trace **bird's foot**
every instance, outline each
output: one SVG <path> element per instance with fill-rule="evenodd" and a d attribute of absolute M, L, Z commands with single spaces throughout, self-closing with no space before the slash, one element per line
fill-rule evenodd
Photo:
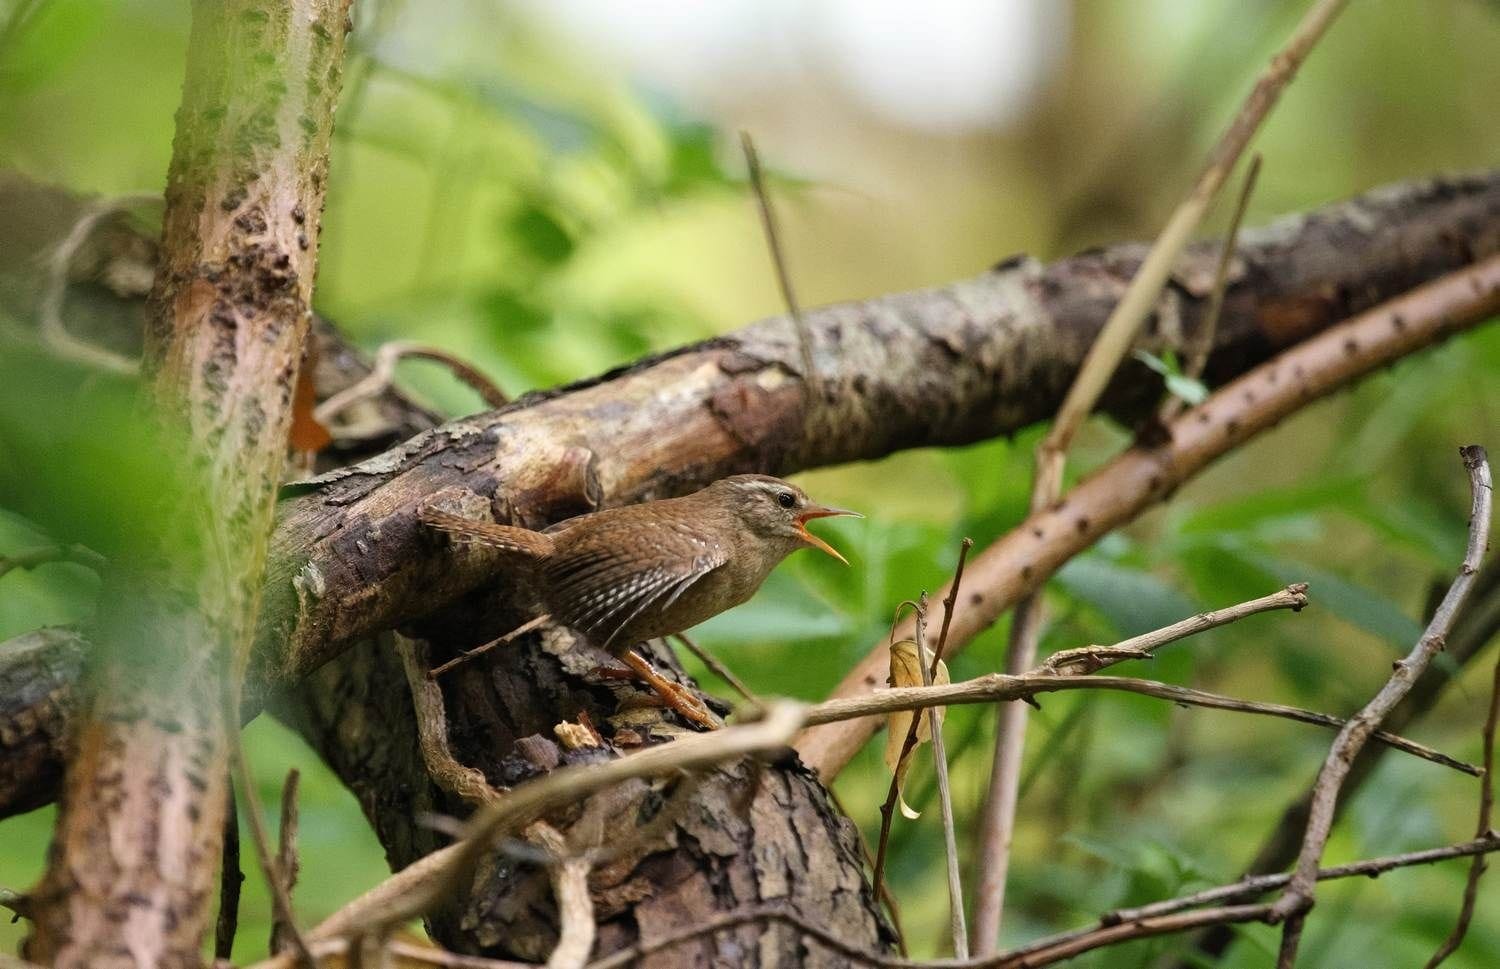
<path fill-rule="evenodd" d="M 663 676 L 646 660 L 633 650 L 628 650 L 621 657 L 634 675 L 652 688 L 660 697 L 665 706 L 675 711 L 686 720 L 707 730 L 714 730 L 723 726 L 723 722 L 689 690 Z"/>

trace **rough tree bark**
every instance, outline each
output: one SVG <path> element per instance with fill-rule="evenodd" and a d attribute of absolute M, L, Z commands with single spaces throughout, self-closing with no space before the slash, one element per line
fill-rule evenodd
<path fill-rule="evenodd" d="M 829 409 L 804 428 L 796 348 L 784 321 L 770 321 L 593 382 L 451 425 L 353 470 L 337 472 L 288 502 L 281 531 L 288 565 L 273 582 L 289 598 L 263 612 L 299 635 L 297 649 L 264 660 L 272 679 L 296 678 L 342 647 L 441 600 L 451 607 L 410 627 L 439 660 L 506 628 L 516 616 L 502 589 L 483 589 L 497 563 L 422 534 L 408 519 L 416 505 L 444 486 L 473 491 L 475 508 L 535 524 L 603 502 L 683 490 L 720 474 L 753 466 L 783 470 L 923 444 L 969 440 L 1014 429 L 1049 412 L 1142 250 L 1118 247 L 1042 268 L 1024 259 L 958 286 L 814 313 Z M 886 941 L 860 877 L 847 826 L 800 765 L 786 761 L 752 788 L 742 766 L 709 777 L 679 820 L 594 877 L 605 950 L 662 932 L 679 920 L 771 898 L 872 948 Z M 1500 176 L 1389 190 L 1250 236 L 1210 372 L 1225 377 L 1348 313 L 1496 250 Z M 631 691 L 590 677 L 596 658 L 578 653 L 556 629 L 445 678 L 450 733 L 457 758 L 505 784 L 584 753 L 563 750 L 551 740 L 552 725 L 585 710 L 622 749 L 670 732 L 653 711 L 618 712 L 618 698 Z M 283 707 L 358 794 L 396 865 L 423 854 L 437 843 L 414 819 L 421 810 L 465 813 L 432 783 L 419 759 L 403 676 L 388 647 L 363 641 L 318 672 Z M 440 938 L 454 948 L 535 956 L 553 937 L 545 878 L 501 854 L 433 924 Z M 1197 321 L 1216 249 L 1207 245 L 1185 260 L 1151 338 L 1155 347 L 1177 345 Z M 753 950 L 765 964 L 800 964 L 807 956 L 788 935 L 738 932 L 684 951 L 665 964 L 697 964 L 712 954 L 738 964 Z M 588 803 L 557 823 L 586 844 L 602 815 L 639 824 L 659 810 L 662 794 L 643 785 Z M 1126 417 L 1143 401 L 1116 394 L 1111 406 Z M 918 425 L 905 410 L 915 405 L 938 419 Z"/>
<path fill-rule="evenodd" d="M 25 947 L 29 959 L 57 966 L 197 966 L 211 905 L 224 821 L 229 730 L 226 714 L 235 707 L 258 613 L 262 569 L 285 455 L 292 391 L 307 331 L 329 141 L 346 31 L 346 0 L 308 0 L 289 4 L 243 1 L 195 5 L 184 92 L 168 183 L 162 247 L 147 322 L 146 360 L 164 439 L 182 448 L 181 488 L 163 496 L 162 531 L 130 561 L 115 561 L 108 570 L 88 661 L 86 698 L 75 726 L 48 871 L 32 896 L 34 927 Z"/>
<path fill-rule="evenodd" d="M 1146 249 L 1130 242 L 1043 266 L 1025 257 L 1012 258 L 981 277 L 940 288 L 833 306 L 805 314 L 824 368 L 822 413 L 804 422 L 799 361 L 790 321 L 780 317 L 574 385 L 417 435 L 389 452 L 299 488 L 280 508 L 250 690 L 260 692 L 259 680 L 294 682 L 348 645 L 499 579 L 500 561 L 480 550 L 459 550 L 416 526 L 414 509 L 443 488 L 466 490 L 476 512 L 526 524 L 542 524 L 595 506 L 687 491 L 721 475 L 750 469 L 783 472 L 931 444 L 960 443 L 1017 430 L 1052 413 L 1098 328 Z M 1208 382 L 1222 382 L 1344 317 L 1500 250 L 1500 172 L 1397 184 L 1244 234 L 1208 366 Z M 1201 319 L 1218 247 L 1206 241 L 1184 256 L 1143 345 L 1156 350 L 1181 348 Z M 1127 366 L 1104 404 L 1126 422 L 1145 414 L 1157 383 Z M 43 776 L 47 763 L 20 764 L 20 745 L 0 730 L 0 766 Z M 0 700 L 0 725 L 43 722 L 24 705 Z M 60 748 L 31 744 L 23 749 L 56 758 Z M 399 433 L 402 406 L 384 416 Z M 15 809 L 0 799 L 0 817 Z"/>

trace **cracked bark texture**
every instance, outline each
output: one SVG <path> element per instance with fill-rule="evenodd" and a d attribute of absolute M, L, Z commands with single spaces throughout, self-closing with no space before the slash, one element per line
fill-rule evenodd
<path fill-rule="evenodd" d="M 377 457 L 288 490 L 273 543 L 249 700 L 271 683 L 291 683 L 357 641 L 502 580 L 499 559 L 485 550 L 454 546 L 417 525 L 414 510 L 441 490 L 453 490 L 474 513 L 536 527 L 598 506 L 685 492 L 727 473 L 759 469 L 781 473 L 923 445 L 961 443 L 1016 430 L 1052 413 L 1085 351 L 1146 249 L 1132 242 L 1044 265 L 1026 258 L 1009 259 L 987 274 L 948 286 L 807 312 L 824 396 L 813 415 L 804 415 L 799 353 L 790 321 L 776 318 L 559 390 L 530 395 L 505 408 L 425 431 Z M 1244 234 L 1208 367 L 1209 382 L 1219 383 L 1352 313 L 1500 250 L 1499 172 L 1399 184 Z M 1185 255 L 1142 343 L 1152 349 L 1181 348 L 1200 321 L 1217 256 L 1217 244 L 1203 242 Z M 1147 412 L 1158 383 L 1126 367 L 1105 402 L 1124 421 Z M 403 423 L 398 403 L 388 421 L 396 436 L 423 424 Z M 24 706 L 0 700 L 0 723 L 24 713 Z M 13 196 L 0 181 L 0 202 Z M 0 801 L 0 816 L 17 808 Z M 46 220 L 18 220 L 23 229 Z"/>
<path fill-rule="evenodd" d="M 197 966 L 211 907 L 224 823 L 230 723 L 258 615 L 262 571 L 290 422 L 292 390 L 306 337 L 333 110 L 339 86 L 347 2 L 324 0 L 285 4 L 245 1 L 196 4 L 167 196 L 163 234 L 146 327 L 145 363 L 161 424 L 162 463 L 179 471 L 153 500 L 159 532 L 142 548 L 121 551 L 107 570 L 71 743 L 48 870 L 32 895 L 33 929 L 24 950 L 32 961 L 63 967 Z"/>
<path fill-rule="evenodd" d="M 866 884 L 857 830 L 832 804 L 824 787 L 792 756 L 761 766 L 744 761 L 710 772 L 683 798 L 674 798 L 673 785 L 688 781 L 635 781 L 598 794 L 549 819 L 578 851 L 603 846 L 612 854 L 593 869 L 589 881 L 598 927 L 597 954 L 655 938 L 713 915 L 757 905 L 780 905 L 870 951 L 890 949 L 893 939 Z M 676 736 L 681 731 L 655 708 L 631 705 L 636 688 L 589 675 L 607 657 L 575 642 L 565 630 L 550 629 L 466 665 L 443 678 L 450 743 L 458 762 L 482 770 L 492 785 L 512 786 L 564 764 L 585 763 Z M 415 820 L 430 812 L 465 817 L 470 806 L 443 792 L 429 777 L 418 753 L 411 703 L 399 662 L 388 640 L 362 642 L 313 674 L 275 710 L 309 739 L 358 797 L 396 870 L 446 842 Z M 434 938 L 455 951 L 543 962 L 558 938 L 555 905 L 545 868 L 500 849 L 482 864 L 468 885 L 427 921 Z M 795 932 L 750 926 L 657 954 L 643 963 L 652 967 L 725 966 L 845 966 L 848 961 L 805 946 Z M 420 630 L 434 644 L 466 643 L 474 630 L 515 615 L 498 603 L 481 599 Z M 569 749 L 554 737 L 554 725 L 587 713 L 607 740 L 605 748 Z M 652 662 L 681 680 L 683 675 L 668 653 L 656 649 Z"/>

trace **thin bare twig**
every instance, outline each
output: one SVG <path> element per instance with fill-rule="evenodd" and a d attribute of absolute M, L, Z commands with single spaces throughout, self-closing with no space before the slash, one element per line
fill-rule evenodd
<path fill-rule="evenodd" d="M 1183 369 L 1183 375 L 1192 380 L 1201 378 L 1214 343 L 1214 338 L 1226 293 L 1229 273 L 1237 247 L 1240 228 L 1260 172 L 1262 157 L 1258 152 L 1251 157 L 1221 250 L 1204 317 L 1186 354 Z M 1185 408 L 1187 403 L 1174 395 L 1163 406 L 1160 419 L 1164 423 L 1174 418 Z"/>
<path fill-rule="evenodd" d="M 1317 870 L 1330 833 L 1339 791 L 1356 756 L 1387 714 L 1406 695 L 1442 647 L 1455 617 L 1472 586 L 1488 541 L 1493 493 L 1490 466 L 1484 449 L 1475 444 L 1460 449 L 1473 492 L 1467 547 L 1458 574 L 1418 642 L 1404 659 L 1395 664 L 1392 675 L 1373 699 L 1341 728 L 1319 773 L 1301 851 L 1288 888 L 1273 905 L 1273 920 L 1284 922 L 1278 969 L 1294 967 L 1306 913 L 1313 906 Z"/>
<path fill-rule="evenodd" d="M 900 794 L 901 768 L 916 746 L 919 729 L 919 715 L 914 715 L 911 719 L 900 751 L 886 797 L 880 809 L 882 821 L 878 841 L 878 848 L 873 868 L 873 884 L 877 893 L 882 893 L 885 887 L 883 878 L 890 834 L 896 804 Z M 930 685 L 935 678 L 945 650 L 957 595 L 961 585 L 968 554 L 974 543 L 967 536 L 962 542 L 953 580 L 944 601 L 944 616 L 936 649 L 933 654 L 930 668 L 924 672 L 924 683 Z M 919 648 L 917 661 L 921 663 L 921 652 Z"/>
<path fill-rule="evenodd" d="M 286 927 L 286 934 L 291 946 L 292 964 L 300 964 L 308 969 L 316 969 L 316 961 L 303 934 L 297 927 L 286 884 L 271 853 L 268 837 L 255 793 L 256 789 L 244 754 L 236 719 L 231 719 L 228 732 L 233 776 L 242 792 L 245 812 L 260 865 L 271 892 L 275 919 Z"/>
<path fill-rule="evenodd" d="M 733 689 L 746 701 L 752 705 L 760 705 L 761 701 L 746 684 L 715 656 L 684 633 L 679 632 L 673 634 L 682 644 L 712 672 Z"/>
<path fill-rule="evenodd" d="M 550 621 L 552 617 L 548 612 L 529 620 L 518 627 L 486 643 L 463 652 L 426 673 L 428 678 L 435 679 L 448 671 L 501 645 L 508 643 Z"/>
<path fill-rule="evenodd" d="M 1283 887 L 1289 882 L 1290 874 L 1251 875 L 1237 882 L 1133 908 L 1113 910 L 1101 916 L 1097 925 L 1045 937 L 1008 951 L 1006 957 L 1017 959 L 1048 951 L 1062 951 L 1082 940 L 1089 939 L 1114 926 L 1130 925 L 1204 906 L 1238 904 Z M 1394 869 L 1471 856 L 1478 857 L 1500 850 L 1500 837 L 1492 834 L 1487 837 L 1438 848 L 1386 856 L 1319 870 L 1319 881 L 1361 876 L 1373 878 Z"/>
<path fill-rule="evenodd" d="M 1492 820 L 1494 803 L 1494 758 L 1497 727 L 1500 722 L 1500 656 L 1497 656 L 1493 674 L 1489 705 L 1482 733 L 1482 755 L 1481 766 L 1485 773 L 1480 779 L 1480 790 L 1476 839 L 1493 838 Z M 1479 883 L 1487 868 L 1484 854 L 1475 854 L 1467 878 L 1459 916 L 1452 931 L 1425 965 L 1424 969 L 1434 969 L 1456 951 L 1463 941 L 1472 920 L 1477 899 Z"/>
<path fill-rule="evenodd" d="M 1211 152 L 1190 193 L 1174 211 L 1087 354 L 1039 450 L 1030 510 L 1035 514 L 1054 505 L 1060 496 L 1065 458 L 1075 433 L 1090 413 L 1150 313 L 1179 256 L 1235 164 L 1307 56 L 1348 0 L 1317 0 L 1283 47 L 1272 59 Z M 982 874 L 976 892 L 973 950 L 982 954 L 997 951 L 1018 794 L 1027 712 L 1023 705 L 1009 704 L 1001 708 L 990 783 L 981 816 L 978 871 Z M 1034 665 L 1041 618 L 1040 594 L 1035 591 L 1018 601 L 1012 620 L 1006 671 L 1015 674 Z"/>
<path fill-rule="evenodd" d="M 228 789 L 229 806 L 226 815 L 221 867 L 219 907 L 216 920 L 214 950 L 216 959 L 227 960 L 232 958 L 234 941 L 237 934 L 237 920 L 242 885 L 245 879 L 240 862 L 240 844 L 234 786 L 231 779 Z"/>
<path fill-rule="evenodd" d="M 804 372 L 805 397 L 810 403 L 821 398 L 820 379 L 814 363 L 811 333 L 802 316 L 792 283 L 781 240 L 773 204 L 765 184 L 757 150 L 749 131 L 740 131 L 740 138 L 742 150 L 746 160 L 749 178 L 756 199 L 768 249 L 771 255 L 780 291 L 797 334 Z"/>
<path fill-rule="evenodd" d="M 929 705 L 926 709 L 932 746 L 943 829 L 950 909 L 950 925 L 955 956 L 960 959 L 968 958 L 967 930 L 965 923 L 965 910 L 958 855 L 947 759 L 942 731 L 942 721 L 937 707 Z M 924 590 L 919 598 L 916 622 L 917 661 L 922 673 L 924 687 L 933 687 L 938 659 L 935 652 L 931 665 L 922 661 L 926 648 L 926 620 L 928 604 L 927 594 Z M 913 721 L 922 714 L 913 714 Z"/>
<path fill-rule="evenodd" d="M 410 357 L 430 360 L 444 365 L 461 381 L 477 392 L 489 407 L 497 408 L 509 403 L 510 398 L 484 374 L 470 363 L 443 349 L 410 341 L 391 341 L 382 345 L 377 351 L 369 373 L 365 377 L 319 404 L 314 412 L 314 418 L 321 424 L 330 425 L 334 418 L 357 403 L 379 395 L 392 384 L 397 363 L 404 358 Z"/>
<path fill-rule="evenodd" d="M 482 771 L 460 763 L 452 753 L 447 734 L 447 722 L 441 686 L 428 674 L 428 646 L 425 640 L 411 639 L 396 632 L 393 636 L 396 650 L 402 662 L 412 699 L 420 750 L 428 774 L 439 787 L 471 804 L 480 805 L 498 800 L 502 793 L 489 783 Z"/>
<path fill-rule="evenodd" d="M 1492 557 L 1481 571 L 1444 647 L 1449 663 L 1419 680 L 1405 699 L 1384 719 L 1385 729 L 1399 734 L 1428 714 L 1437 706 L 1448 687 L 1458 682 L 1461 672 L 1496 635 L 1500 635 L 1500 560 Z M 1245 871 L 1245 877 L 1279 873 L 1290 867 L 1298 854 L 1312 800 L 1311 781 L 1301 794 L 1281 811 L 1275 826 L 1259 847 Z M 1343 785 L 1337 812 L 1347 812 L 1357 790 L 1374 776 L 1389 747 L 1368 745 L 1356 760 Z M 1224 952 L 1238 936 L 1227 928 L 1215 928 L 1194 942 L 1191 953 L 1174 961 L 1172 969 L 1188 969 L 1189 963 L 1222 961 Z M 1431 617 L 1448 586 L 1447 577 L 1439 581 L 1422 612 L 1423 621 Z"/>
<path fill-rule="evenodd" d="M 596 929 L 593 905 L 588 885 L 588 877 L 591 866 L 587 858 L 570 851 L 566 840 L 555 828 L 543 821 L 536 821 L 528 829 L 528 836 L 552 855 L 547 865 L 559 912 L 559 939 L 546 963 L 546 969 L 580 969 L 587 962 L 595 941 Z"/>
<path fill-rule="evenodd" d="M 137 205 L 162 202 L 162 196 L 142 193 L 95 200 L 84 209 L 67 234 L 47 257 L 46 281 L 38 303 L 39 332 L 45 345 L 60 357 L 113 373 L 132 375 L 140 371 L 139 361 L 77 337 L 68 330 L 62 317 L 72 261 L 102 220 Z"/>
<path fill-rule="evenodd" d="M 1045 673 L 1030 673 L 1021 675 L 989 674 L 958 683 L 931 687 L 896 688 L 862 696 L 831 699 L 808 709 L 806 722 L 809 726 L 920 708 L 930 705 L 940 706 L 1029 699 L 1050 692 L 1096 689 L 1145 695 L 1185 705 L 1280 718 L 1337 729 L 1349 722 L 1334 716 L 1292 706 L 1233 698 L 1210 692 L 1143 679 L 1109 676 L 1076 676 Z M 1370 738 L 1422 759 L 1478 777 L 1481 769 L 1405 738 L 1377 730 Z"/>
<path fill-rule="evenodd" d="M 278 838 L 277 869 L 282 881 L 282 888 L 288 900 L 287 909 L 291 908 L 290 901 L 299 873 L 299 862 L 296 847 L 298 821 L 297 800 L 301 773 L 295 768 L 290 768 L 283 787 Z M 273 952 L 286 951 L 294 946 L 295 926 L 277 916 L 273 918 L 269 951 Z"/>
<path fill-rule="evenodd" d="M 1104 647 L 1092 646 L 1060 651 L 1051 655 L 1040 667 L 1040 671 L 1091 673 L 1119 661 L 1150 657 L 1158 649 L 1175 641 L 1267 611 L 1287 609 L 1297 612 L 1307 605 L 1307 583 L 1292 583 L 1276 593 L 1222 609 L 1204 612 L 1165 627 Z"/>

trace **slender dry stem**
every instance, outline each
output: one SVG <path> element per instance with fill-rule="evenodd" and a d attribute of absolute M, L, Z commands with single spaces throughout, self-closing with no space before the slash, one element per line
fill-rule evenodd
<path fill-rule="evenodd" d="M 433 680 L 456 667 L 477 657 L 499 646 L 510 642 L 550 621 L 552 617 L 548 612 L 529 620 L 518 627 L 490 641 L 461 653 L 457 656 L 432 669 L 426 675 Z"/>
<path fill-rule="evenodd" d="M 1060 496 L 1064 462 L 1072 439 L 1096 403 L 1150 313 L 1176 261 L 1241 154 L 1303 62 L 1348 0 L 1317 0 L 1284 46 L 1272 59 L 1211 152 L 1189 195 L 1174 211 L 1088 353 L 1039 450 L 1031 504 L 1033 515 L 1053 506 Z M 1023 705 L 1009 704 L 1001 708 L 989 788 L 980 819 L 978 870 L 981 874 L 975 902 L 973 949 L 982 954 L 997 951 L 1018 795 L 1027 712 Z M 1010 633 L 1006 672 L 1016 673 L 1034 666 L 1041 621 L 1041 599 L 1035 590 L 1017 602 Z"/>
<path fill-rule="evenodd" d="M 968 958 L 968 949 L 965 910 L 956 839 L 948 766 L 939 708 L 930 705 L 926 710 L 931 738 L 943 829 L 950 909 L 950 926 L 955 957 L 962 959 Z M 926 622 L 928 599 L 925 590 L 919 597 L 916 623 L 917 663 L 921 670 L 924 688 L 932 688 L 938 659 L 935 652 L 931 665 L 922 661 L 926 648 Z M 913 714 L 913 722 L 922 714 Z"/>
<path fill-rule="evenodd" d="M 1287 705 L 1238 699 L 1201 690 L 1142 679 L 1111 676 L 1070 676 L 1042 672 L 1018 675 L 990 674 L 957 683 L 930 687 L 892 688 L 868 695 L 828 700 L 809 708 L 805 722 L 808 726 L 928 707 L 1030 699 L 1049 692 L 1096 689 L 1149 696 L 1184 705 L 1281 718 L 1336 729 L 1342 728 L 1349 722 L 1336 716 Z M 1377 730 L 1370 738 L 1416 757 L 1477 777 L 1481 769 L 1403 737 Z"/>
<path fill-rule="evenodd" d="M 232 958 L 233 943 L 237 934 L 239 905 L 242 885 L 245 879 L 240 862 L 240 842 L 233 782 L 228 785 L 229 808 L 226 813 L 220 877 L 220 891 L 219 906 L 216 920 L 214 950 L 216 959 L 225 960 Z"/>
<path fill-rule="evenodd" d="M 283 882 L 283 890 L 287 898 L 287 909 L 291 910 L 291 897 L 297 881 L 300 865 L 296 847 L 298 824 L 297 800 L 300 783 L 300 772 L 295 768 L 290 768 L 283 786 L 278 837 L 277 870 Z M 276 916 L 272 924 L 269 952 L 279 952 L 295 947 L 296 926 Z"/>
<path fill-rule="evenodd" d="M 428 673 L 428 643 L 424 640 L 412 639 L 397 633 L 393 635 L 396 650 L 401 660 L 411 694 L 420 750 L 427 773 L 441 789 L 473 805 L 482 805 L 499 799 L 502 793 L 490 784 L 481 770 L 462 764 L 452 753 L 447 732 L 447 721 L 441 686 Z"/>
<path fill-rule="evenodd" d="M 591 865 L 587 857 L 571 851 L 563 835 L 546 822 L 537 821 L 528 828 L 529 838 L 543 847 L 550 856 L 547 864 L 559 914 L 559 938 L 546 963 L 546 969 L 580 969 L 587 962 L 595 941 L 596 929 L 593 904 L 588 885 L 588 877 Z"/>
<path fill-rule="evenodd" d="M 712 672 L 727 684 L 747 702 L 756 706 L 760 705 L 761 701 L 748 686 L 721 661 L 710 652 L 683 632 L 671 634 L 677 639 Z"/>
<path fill-rule="evenodd" d="M 770 253 L 781 294 L 797 334 L 804 372 L 804 386 L 808 402 L 815 401 L 820 397 L 820 384 L 813 357 L 811 333 L 804 320 L 796 297 L 782 243 L 773 204 L 765 184 L 757 150 L 748 131 L 740 131 L 740 138 L 742 150 L 746 160 L 749 178 L 756 200 L 768 249 Z"/>
<path fill-rule="evenodd" d="M 1263 157 L 1256 152 L 1251 158 L 1221 250 L 1203 321 L 1195 334 L 1184 361 L 1183 375 L 1196 381 L 1202 377 L 1212 348 L 1227 289 L 1229 273 L 1237 247 L 1241 224 L 1257 182 Z M 1183 399 L 1173 396 L 1164 407 L 1162 417 L 1163 423 L 1177 416 L 1185 406 Z"/>
<path fill-rule="evenodd" d="M 404 358 L 425 359 L 443 364 L 458 379 L 477 392 L 489 407 L 497 408 L 509 403 L 510 397 L 475 366 L 455 355 L 440 348 L 411 341 L 391 341 L 382 345 L 377 351 L 369 373 L 365 377 L 319 404 L 314 411 L 314 419 L 327 426 L 339 415 L 357 403 L 377 396 L 389 388 L 394 378 L 396 365 Z"/>
<path fill-rule="evenodd" d="M 877 894 L 883 894 L 885 889 L 883 878 L 891 828 L 897 801 L 900 795 L 901 768 L 917 744 L 919 717 L 913 716 L 908 727 L 885 799 L 880 809 L 882 819 L 873 871 L 873 884 Z M 972 539 L 966 537 L 962 542 L 953 580 L 944 599 L 944 616 L 937 647 L 933 654 L 930 670 L 924 677 L 924 682 L 930 683 L 935 677 L 946 646 L 957 594 L 961 585 L 968 554 L 973 545 Z"/>
<path fill-rule="evenodd" d="M 1442 647 L 1457 613 L 1472 586 L 1488 541 L 1493 493 L 1490 466 L 1484 449 L 1475 444 L 1460 449 L 1473 491 L 1467 547 L 1458 574 L 1418 642 L 1404 659 L 1394 664 L 1393 673 L 1373 699 L 1344 725 L 1335 739 L 1317 779 L 1302 847 L 1289 887 L 1273 905 L 1273 920 L 1284 922 L 1278 969 L 1294 967 L 1306 914 L 1313 905 L 1317 870 L 1330 833 L 1340 789 L 1354 759 L 1387 714 L 1408 692 Z"/>
<path fill-rule="evenodd" d="M 231 728 L 229 732 L 231 766 L 243 796 L 244 810 L 260 866 L 270 889 L 275 922 L 285 927 L 285 937 L 289 944 L 294 964 L 300 964 L 308 969 L 316 969 L 316 960 L 308 946 L 306 938 L 297 927 L 287 885 L 271 852 L 269 840 L 258 801 L 254 794 L 256 789 L 243 750 L 239 730 Z M 237 716 L 228 721 L 232 724 L 238 724 Z"/>
<path fill-rule="evenodd" d="M 1482 733 L 1483 750 L 1481 764 L 1484 774 L 1480 779 L 1480 790 L 1476 840 L 1494 836 L 1491 826 L 1494 802 L 1494 780 L 1493 775 L 1496 732 L 1500 717 L 1500 656 L 1497 656 L 1493 674 L 1488 710 Z M 1475 853 L 1467 878 L 1459 916 L 1452 931 L 1425 965 L 1424 969 L 1434 969 L 1456 951 L 1461 944 L 1472 920 L 1477 899 L 1479 883 L 1487 868 L 1484 854 Z"/>

